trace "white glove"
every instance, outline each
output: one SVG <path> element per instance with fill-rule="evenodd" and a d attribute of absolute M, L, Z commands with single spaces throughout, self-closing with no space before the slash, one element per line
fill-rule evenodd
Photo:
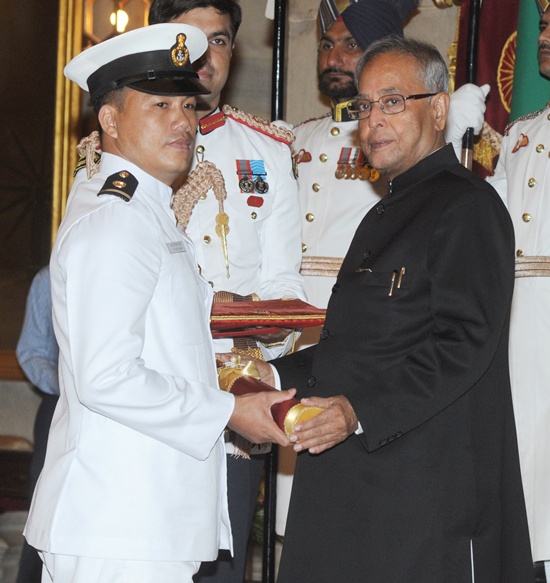
<path fill-rule="evenodd" d="M 485 101 L 490 89 L 490 85 L 486 84 L 480 87 L 473 84 L 465 84 L 450 95 L 450 106 L 447 119 L 445 134 L 446 142 L 451 142 L 459 160 L 462 148 L 462 138 L 467 128 L 472 127 L 476 135 L 480 132 L 484 121 L 484 115 L 486 108 Z"/>

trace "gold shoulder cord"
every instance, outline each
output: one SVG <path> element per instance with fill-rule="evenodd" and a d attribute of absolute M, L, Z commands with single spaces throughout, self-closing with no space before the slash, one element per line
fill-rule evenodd
<path fill-rule="evenodd" d="M 229 230 L 229 218 L 224 209 L 223 202 L 227 196 L 224 179 L 220 170 L 210 161 L 201 160 L 190 174 L 182 187 L 177 190 L 173 197 L 172 206 L 179 226 L 185 229 L 189 222 L 193 210 L 200 197 L 212 189 L 219 204 L 219 211 L 216 217 L 216 233 L 221 239 L 227 278 L 231 277 L 229 271 L 227 237 Z"/>

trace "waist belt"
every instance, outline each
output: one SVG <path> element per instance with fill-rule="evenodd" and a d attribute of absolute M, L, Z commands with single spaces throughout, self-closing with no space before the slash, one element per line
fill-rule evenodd
<path fill-rule="evenodd" d="M 526 256 L 524 257 L 517 257 L 515 260 L 515 278 L 532 277 L 550 277 L 550 256 Z"/>
<path fill-rule="evenodd" d="M 302 259 L 300 273 L 305 276 L 317 276 L 336 277 L 338 274 L 343 261 L 342 258 L 310 256 L 304 256 Z"/>

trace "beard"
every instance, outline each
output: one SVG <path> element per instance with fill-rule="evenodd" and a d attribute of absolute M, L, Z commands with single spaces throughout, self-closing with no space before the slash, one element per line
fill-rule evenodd
<path fill-rule="evenodd" d="M 550 43 L 544 41 L 539 43 L 538 50 L 538 55 L 539 69 L 541 74 L 546 78 L 550 78 Z"/>
<path fill-rule="evenodd" d="M 346 99 L 354 97 L 357 93 L 357 88 L 355 84 L 354 76 L 352 72 L 340 69 L 330 68 L 318 73 L 318 88 L 321 93 L 333 99 Z M 331 75 L 337 74 L 344 78 L 337 80 L 331 80 Z"/>

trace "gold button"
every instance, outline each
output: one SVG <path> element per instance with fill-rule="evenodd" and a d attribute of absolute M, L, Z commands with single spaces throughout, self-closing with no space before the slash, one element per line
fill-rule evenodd
<path fill-rule="evenodd" d="M 304 254 L 307 250 L 307 245 L 304 243 L 302 243 L 302 251 Z"/>
<path fill-rule="evenodd" d="M 550 120 L 550 114 L 548 114 L 547 119 Z"/>
<path fill-rule="evenodd" d="M 206 244 L 210 244 L 211 240 L 211 237 L 207 235 L 206 234 L 203 238 L 203 239 Z"/>
<path fill-rule="evenodd" d="M 331 128 L 330 132 L 332 136 L 338 136 L 340 132 L 339 128 L 338 127 L 335 127 Z"/>
<path fill-rule="evenodd" d="M 115 180 L 112 184 L 117 188 L 122 189 L 126 187 L 127 186 L 126 182 L 122 181 Z"/>
<path fill-rule="evenodd" d="M 536 147 L 536 152 L 539 153 L 543 151 L 544 149 L 544 145 L 542 144 L 538 144 Z"/>
<path fill-rule="evenodd" d="M 196 152 L 199 154 L 203 154 L 205 149 L 204 146 L 200 145 L 199 144 L 196 148 Z"/>
<path fill-rule="evenodd" d="M 315 217 L 313 213 L 307 213 L 305 219 L 306 217 L 306 221 L 311 222 L 313 222 Z"/>
<path fill-rule="evenodd" d="M 326 154 L 322 153 L 319 157 L 320 161 L 324 163 L 325 162 L 328 160 L 328 156 Z"/>
<path fill-rule="evenodd" d="M 199 197 L 201 200 L 205 200 L 207 197 L 207 195 L 208 194 L 204 193 Z"/>
<path fill-rule="evenodd" d="M 534 187 L 536 183 L 536 179 L 534 178 L 530 178 L 528 181 L 528 186 L 530 187 Z"/>
<path fill-rule="evenodd" d="M 130 174 L 126 171 L 121 171 L 119 174 L 120 177 L 123 178 L 127 178 L 129 175 Z"/>
<path fill-rule="evenodd" d="M 258 218 L 257 217 L 257 213 L 256 212 L 252 212 L 251 214 L 251 218 L 254 219 Z"/>
<path fill-rule="evenodd" d="M 529 223 L 531 219 L 531 215 L 528 213 L 524 213 L 522 216 L 522 220 L 527 223 L 528 221 Z"/>
<path fill-rule="evenodd" d="M 319 192 L 321 187 L 320 186 L 318 183 L 314 183 L 312 186 L 312 190 L 315 192 Z"/>
<path fill-rule="evenodd" d="M 519 249 L 516 252 L 516 256 L 519 257 L 523 257 L 524 255 L 524 254 L 523 250 Z"/>

